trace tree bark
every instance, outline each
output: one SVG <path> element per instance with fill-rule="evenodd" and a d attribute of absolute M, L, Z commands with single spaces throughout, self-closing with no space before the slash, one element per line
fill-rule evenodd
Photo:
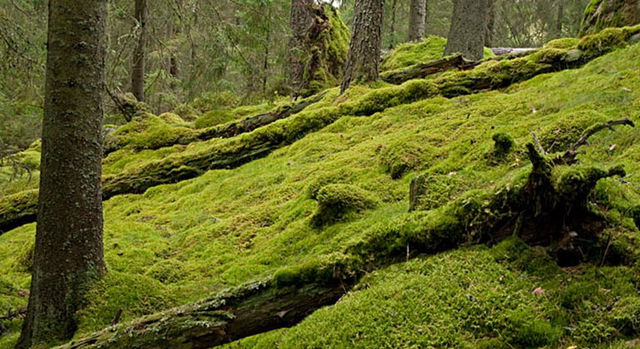
<path fill-rule="evenodd" d="M 309 32 L 314 22 L 313 15 L 313 0 L 292 0 L 291 5 L 290 27 L 292 35 L 289 45 L 290 49 L 289 56 L 289 81 L 293 90 L 294 96 L 298 96 L 304 88 L 305 72 L 309 56 Z"/>
<path fill-rule="evenodd" d="M 42 158 L 34 262 L 28 311 L 16 348 L 28 348 L 32 345 L 67 340 L 72 337 L 77 327 L 75 315 L 90 284 L 102 276 L 106 270 L 103 258 L 103 224 L 101 186 L 102 132 L 105 44 L 107 0 L 58 0 L 49 2 L 48 53 L 45 92 L 45 102 L 42 141 Z"/>
<path fill-rule="evenodd" d="M 147 0 L 135 0 L 135 17 L 138 28 L 138 38 L 133 55 L 132 82 L 132 92 L 138 101 L 145 101 L 145 90 L 144 86 L 145 70 L 146 48 L 147 34 L 146 27 L 147 5 Z"/>
<path fill-rule="evenodd" d="M 341 85 L 341 93 L 347 90 L 352 83 L 368 82 L 378 80 L 378 69 L 380 61 L 381 41 L 381 31 L 383 19 L 384 0 L 356 0 L 355 7 L 355 16 L 353 24 L 353 31 L 347 60 L 345 68 L 345 73 L 343 81 Z"/>
<path fill-rule="evenodd" d="M 426 0 L 411 0 L 410 8 L 408 34 L 408 41 L 419 41 L 423 39 L 425 35 L 426 15 Z"/>
<path fill-rule="evenodd" d="M 454 0 L 454 8 L 452 20 L 447 43 L 444 54 L 449 55 L 456 53 L 462 54 L 464 58 L 477 61 L 483 59 L 483 49 L 485 40 L 485 36 L 487 15 L 489 5 L 488 0 Z"/>
<path fill-rule="evenodd" d="M 489 47 L 493 46 L 494 36 L 495 25 L 496 7 L 496 0 L 488 0 L 488 5 L 485 28 L 484 46 Z"/>

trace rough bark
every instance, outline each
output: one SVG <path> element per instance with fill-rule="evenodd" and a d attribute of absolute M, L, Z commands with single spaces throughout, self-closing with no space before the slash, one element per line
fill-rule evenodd
<path fill-rule="evenodd" d="M 408 41 L 418 41 L 423 39 L 425 35 L 426 15 L 426 0 L 411 0 L 410 7 L 409 21 L 408 34 Z"/>
<path fill-rule="evenodd" d="M 378 79 L 378 69 L 380 61 L 381 51 L 381 33 L 383 18 L 384 0 L 356 0 L 355 7 L 355 17 L 353 23 L 353 32 L 350 44 L 348 57 L 345 68 L 345 74 L 341 86 L 341 92 L 346 91 L 352 83 L 358 83 L 374 81 Z"/>
<path fill-rule="evenodd" d="M 587 6 L 582 22 L 580 35 L 584 35 L 596 32 L 608 27 L 617 27 L 634 25 L 640 23 L 640 3 L 636 0 L 591 0 Z"/>
<path fill-rule="evenodd" d="M 42 154 L 37 226 L 33 269 L 28 311 L 16 348 L 28 348 L 32 345 L 67 340 L 72 337 L 77 327 L 75 315 L 89 286 L 105 272 L 102 236 L 103 225 L 101 187 L 102 132 L 105 42 L 104 36 L 106 23 L 107 0 L 59 0 L 49 2 L 48 50 L 42 142 Z"/>
<path fill-rule="evenodd" d="M 147 6 L 147 0 L 135 0 L 135 17 L 138 28 L 138 38 L 133 55 L 133 61 L 132 76 L 131 80 L 132 84 L 132 92 L 138 101 L 145 101 L 145 91 L 144 87 L 146 51 L 147 32 L 146 28 Z"/>
<path fill-rule="evenodd" d="M 289 66 L 290 72 L 289 81 L 296 97 L 304 88 L 304 82 L 305 72 L 309 56 L 309 32 L 314 22 L 313 13 L 313 0 L 291 0 L 291 6 L 290 27 L 292 35 L 289 44 Z"/>
<path fill-rule="evenodd" d="M 495 25 L 496 9 L 496 0 L 488 0 L 487 18 L 485 23 L 484 46 L 489 47 L 493 46 L 494 36 Z M 563 1 L 565 0 L 560 0 Z"/>
<path fill-rule="evenodd" d="M 471 60 L 481 60 L 483 57 L 483 49 L 485 40 L 486 22 L 489 5 L 488 0 L 454 0 L 454 7 L 452 20 L 447 43 L 444 54 L 445 56 L 457 53 L 462 54 L 464 58 Z"/>

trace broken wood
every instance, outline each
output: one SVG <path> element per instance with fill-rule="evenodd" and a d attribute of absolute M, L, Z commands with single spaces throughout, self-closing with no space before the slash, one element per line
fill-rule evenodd
<path fill-rule="evenodd" d="M 502 47 L 499 47 L 495 48 L 490 48 L 490 49 L 494 54 L 498 56 L 512 54 L 520 54 L 525 53 L 536 50 L 538 48 L 514 48 Z"/>

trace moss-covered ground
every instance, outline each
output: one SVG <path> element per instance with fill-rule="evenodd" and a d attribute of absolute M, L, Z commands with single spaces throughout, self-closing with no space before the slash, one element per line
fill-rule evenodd
<path fill-rule="evenodd" d="M 636 121 L 640 103 L 640 44 L 608 54 L 579 69 L 543 75 L 506 89 L 455 98 L 404 99 L 371 116 L 346 116 L 264 157 L 234 169 L 208 171 L 195 179 L 151 188 L 142 195 L 119 195 L 105 202 L 105 251 L 110 274 L 91 291 L 88 304 L 80 315 L 79 335 L 106 327 L 121 308 L 123 321 L 214 294 L 220 290 L 274 274 L 280 269 L 332 258 L 379 230 L 393 233 L 409 209 L 409 183 L 418 173 L 430 176 L 424 209 L 434 211 L 452 201 L 480 190 L 489 192 L 514 183 L 531 169 L 523 149 L 534 131 L 548 151 L 562 151 L 593 123 L 628 117 Z M 593 199 L 612 222 L 612 249 L 629 249 L 630 259 L 615 267 L 587 263 L 571 268 L 558 268 L 542 248 L 528 248 L 514 238 L 493 247 L 468 247 L 434 256 L 425 256 L 369 274 L 357 288 L 336 305 L 319 311 L 294 328 L 261 335 L 232 345 L 238 347 L 482 347 L 620 347 L 640 335 L 640 282 L 633 252 L 640 219 L 640 129 L 622 128 L 597 134 L 580 157 L 581 165 L 610 166 L 623 164 L 629 175 L 622 181 L 610 178 L 599 183 Z M 35 227 L 31 224 L 0 235 L 0 315 L 27 305 L 30 259 Z M 215 148 L 230 138 L 150 150 L 125 148 L 105 158 L 105 174 L 119 174 L 163 158 Z M 356 87 L 340 98 L 334 89 L 307 113 L 336 108 L 384 86 Z M 9 348 L 17 337 L 20 320 L 2 321 L 0 348 Z M 330 201 L 342 203 L 346 209 L 331 220 L 316 221 L 322 204 Z M 494 140 L 505 135 L 514 141 L 513 149 L 496 160 Z M 9 193 L 33 186 L 25 179 L 22 183 L 1 181 Z M 295 117 L 277 122 L 282 129 L 300 119 Z"/>

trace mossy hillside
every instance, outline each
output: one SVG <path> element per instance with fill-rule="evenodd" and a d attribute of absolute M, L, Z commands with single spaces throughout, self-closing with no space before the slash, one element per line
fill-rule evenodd
<path fill-rule="evenodd" d="M 638 108 L 640 77 L 636 64 L 640 49 L 637 45 L 601 58 L 581 69 L 540 76 L 502 92 L 497 91 L 450 99 L 438 97 L 390 108 L 368 118 L 344 116 L 331 125 L 269 155 L 232 170 L 209 171 L 197 178 L 176 184 L 152 188 L 142 195 L 117 196 L 105 203 L 105 245 L 110 275 L 93 290 L 89 306 L 81 315 L 81 333 L 99 329 L 110 323 L 118 309 L 124 309 L 123 321 L 173 305 L 194 301 L 222 289 L 272 274 L 284 267 L 295 267 L 334 253 L 363 239 L 373 225 L 387 236 L 394 236 L 393 222 L 405 216 L 408 208 L 408 188 L 411 177 L 420 172 L 456 177 L 464 191 L 479 190 L 489 191 L 513 182 L 527 172 L 528 162 L 522 153 L 522 145 L 530 141 L 530 131 L 535 131 L 542 140 L 573 131 L 577 139 L 582 129 L 597 122 L 631 116 Z M 318 229 L 310 223 L 318 204 L 306 194 L 313 183 L 329 176 L 329 183 L 355 185 L 375 195 L 379 201 L 377 208 L 364 210 L 344 221 Z M 637 129 L 621 129 L 614 132 L 606 131 L 593 138 L 582 163 L 606 166 L 624 164 L 632 183 L 639 168 L 640 135 Z M 16 262 L 15 250 L 21 250 L 33 240 L 34 224 L 0 235 L 0 261 L 4 279 L 14 290 L 0 296 L 9 308 L 15 309 L 25 305 L 29 276 Z M 426 163 L 394 180 L 383 163 L 383 149 L 399 142 L 418 140 L 429 155 Z M 609 197 L 606 208 L 624 217 L 626 208 L 640 202 L 636 188 L 612 179 L 600 183 Z M 517 145 L 512 157 L 497 165 L 486 158 L 495 149 L 492 136 L 497 133 L 509 134 Z M 440 195 L 441 206 L 466 193 Z M 444 226 L 446 216 L 437 211 L 428 214 Z M 144 155 L 159 151 L 132 154 L 128 163 L 135 163 Z M 436 195 L 440 187 L 435 186 L 430 194 Z M 321 109 L 339 108 L 325 105 Z"/>
<path fill-rule="evenodd" d="M 195 121 L 195 129 L 201 129 L 226 123 L 230 121 L 241 119 L 241 118 L 255 115 L 266 112 L 274 108 L 274 105 L 270 103 L 263 103 L 263 104 L 247 106 L 242 106 L 234 108 L 216 109 L 209 111 L 205 113 Z"/>
<path fill-rule="evenodd" d="M 447 39 L 436 36 L 429 36 L 420 42 L 414 43 L 404 43 L 399 45 L 384 58 L 381 67 L 381 71 L 390 71 L 408 67 L 415 64 L 432 61 L 442 58 L 446 44 Z M 495 56 L 489 48 L 484 48 L 484 55 L 486 59 Z"/>

